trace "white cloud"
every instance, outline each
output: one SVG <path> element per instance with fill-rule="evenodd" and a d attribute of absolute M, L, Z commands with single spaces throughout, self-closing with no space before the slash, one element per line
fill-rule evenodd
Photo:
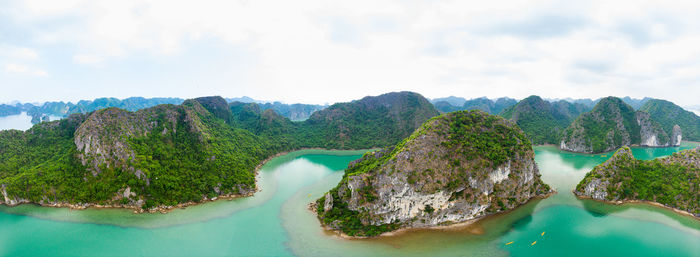
<path fill-rule="evenodd" d="M 29 68 L 23 65 L 15 64 L 8 64 L 5 66 L 5 70 L 9 72 L 21 73 L 25 73 L 28 72 Z"/>
<path fill-rule="evenodd" d="M 24 65 L 12 63 L 5 65 L 5 72 L 24 74 L 38 76 L 43 77 L 48 75 L 48 73 L 43 70 L 39 69 L 31 68 Z"/>
<path fill-rule="evenodd" d="M 301 1 L 177 1 L 155 0 L 142 1 L 72 0 L 68 1 L 26 0 L 0 6 L 16 24 L 23 24 L 39 50 L 47 46 L 69 46 L 72 64 L 101 64 L 109 76 L 111 59 L 127 60 L 144 55 L 178 62 L 177 56 L 199 41 L 219 41 L 231 47 L 244 49 L 255 59 L 245 82 L 234 88 L 213 88 L 209 92 L 231 96 L 250 95 L 257 98 L 319 103 L 351 100 L 367 95 L 399 90 L 413 90 L 430 97 L 453 95 L 469 97 L 487 96 L 491 97 L 508 96 L 520 98 L 535 94 L 553 98 L 574 97 L 596 98 L 609 95 L 665 98 L 686 105 L 696 104 L 700 89 L 700 19 L 697 13 L 700 2 L 672 1 L 518 1 L 357 1 L 331 2 L 319 0 Z M 37 59 L 37 51 L 28 48 L 22 56 Z M 123 76 L 120 71 L 114 70 L 112 76 Z M 193 89 L 191 97 L 201 92 Z M 139 76 L 134 81 L 148 80 Z M 224 81 L 233 85 L 240 81 Z M 125 92 L 130 96 L 140 92 Z"/>
<path fill-rule="evenodd" d="M 99 56 L 95 55 L 85 54 L 77 54 L 73 56 L 73 60 L 75 63 L 82 64 L 95 64 L 103 62 L 103 58 Z"/>
<path fill-rule="evenodd" d="M 23 47 L 5 44 L 0 44 L 0 55 L 6 58 L 17 59 L 29 60 L 33 60 L 38 59 L 39 55 L 33 48 Z"/>

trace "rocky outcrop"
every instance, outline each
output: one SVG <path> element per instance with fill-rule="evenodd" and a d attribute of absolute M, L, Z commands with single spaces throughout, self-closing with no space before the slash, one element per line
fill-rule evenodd
<path fill-rule="evenodd" d="M 636 111 L 617 97 L 607 97 L 598 102 L 592 111 L 582 114 L 566 129 L 559 145 L 562 150 L 585 153 L 598 153 L 611 151 L 623 146 L 638 145 L 652 147 L 659 147 L 678 146 L 680 142 L 671 139 L 658 123 L 652 119 L 648 113 L 641 111 Z M 680 129 L 677 134 L 680 135 Z"/>
<path fill-rule="evenodd" d="M 678 125 L 674 125 L 672 129 L 671 141 L 671 145 L 674 146 L 680 146 L 683 137 L 682 136 L 682 131 L 680 126 Z"/>
<path fill-rule="evenodd" d="M 188 125 L 191 132 L 200 135 L 204 135 L 201 126 L 202 122 L 198 115 L 207 111 L 200 105 L 189 101 L 189 105 L 176 106 L 172 105 L 162 105 L 151 108 L 133 112 L 115 108 L 109 108 L 96 111 L 90 115 L 78 128 L 75 133 L 74 140 L 78 153 L 78 157 L 82 164 L 88 167 L 94 176 L 100 173 L 100 167 L 103 166 L 108 168 L 119 167 L 135 172 L 128 162 L 137 158 L 127 139 L 138 137 L 144 137 L 152 133 L 160 133 L 164 135 L 177 132 L 177 122 L 184 120 Z M 162 125 L 162 130 L 154 131 L 152 130 L 160 125 Z"/>
<path fill-rule="evenodd" d="M 700 217 L 700 148 L 681 151 L 667 157 L 648 161 L 639 160 L 635 159 L 629 147 L 622 147 L 612 157 L 605 162 L 597 166 L 584 177 L 574 190 L 574 194 L 582 198 L 588 198 L 615 203 L 621 203 L 631 201 L 642 201 L 656 203 Z"/>
<path fill-rule="evenodd" d="M 673 135 L 673 126 L 679 126 L 682 130 L 684 139 L 692 141 L 700 141 L 700 116 L 677 105 L 669 101 L 657 99 L 649 99 L 639 110 L 649 113 L 652 119 L 658 122 L 668 135 Z"/>
<path fill-rule="evenodd" d="M 0 166 L 9 169 L 0 172 L 2 199 L 0 203 L 11 205 L 29 202 L 49 206 L 64 206 L 73 208 L 98 207 L 103 206 L 131 208 L 141 211 L 162 210 L 222 197 L 249 196 L 255 191 L 255 168 L 269 153 L 261 139 L 247 131 L 235 129 L 228 125 L 232 113 L 227 104 L 221 97 L 206 97 L 186 101 L 181 105 L 161 105 L 133 112 L 115 108 L 102 109 L 88 114 L 73 114 L 59 121 L 39 123 L 27 131 L 0 131 Z"/>
<path fill-rule="evenodd" d="M 350 235 L 372 236 L 382 231 L 405 227 L 426 227 L 463 222 L 517 207 L 534 197 L 547 195 L 551 189 L 540 180 L 540 175 L 529 140 L 521 130 L 507 120 L 478 111 L 446 113 L 427 122 L 407 139 L 395 147 L 367 154 L 361 159 L 351 164 L 346 171 L 346 175 L 337 187 L 317 202 L 319 215 L 324 224 Z M 336 213 L 344 213 L 351 216 L 366 229 L 356 230 L 337 217 Z"/>
<path fill-rule="evenodd" d="M 654 147 L 666 147 L 671 146 L 671 141 L 660 125 L 651 119 L 649 114 L 645 112 L 637 111 L 635 115 L 637 123 L 640 127 L 640 136 L 641 140 L 639 145 L 643 146 Z"/>

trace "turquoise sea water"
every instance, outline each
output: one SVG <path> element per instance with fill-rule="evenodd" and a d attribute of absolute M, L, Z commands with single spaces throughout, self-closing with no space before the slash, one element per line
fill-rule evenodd
<path fill-rule="evenodd" d="M 296 152 L 273 159 L 262 168 L 258 177 L 259 192 L 253 197 L 213 202 L 176 210 L 167 214 L 133 214 L 129 211 L 116 209 L 100 210 L 93 209 L 74 211 L 64 208 L 50 208 L 27 205 L 11 208 L 0 205 L 0 256 L 326 256 L 700 256 L 700 221 L 668 210 L 643 204 L 609 205 L 592 201 L 576 199 L 571 192 L 576 183 L 594 166 L 610 157 L 612 153 L 589 155 L 562 152 L 553 147 L 535 147 L 537 162 L 545 182 L 556 188 L 559 193 L 543 200 L 536 200 L 508 213 L 491 216 L 471 225 L 443 230 L 428 229 L 411 231 L 392 236 L 358 240 L 343 239 L 321 229 L 317 220 L 307 208 L 308 204 L 336 185 L 349 162 L 360 157 L 363 151 L 334 151 L 308 150 Z M 633 148 L 636 158 L 651 159 L 696 146 L 685 142 L 681 148 Z"/>

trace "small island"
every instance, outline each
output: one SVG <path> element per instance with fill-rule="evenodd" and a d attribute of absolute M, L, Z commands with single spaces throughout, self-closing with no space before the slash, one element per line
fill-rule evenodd
<path fill-rule="evenodd" d="M 623 147 L 616 151 L 610 159 L 594 168 L 576 187 L 574 194 L 580 198 L 589 198 L 602 201 L 615 203 L 636 202 L 646 202 L 667 207 L 700 218 L 700 147 L 693 149 L 677 152 L 667 157 L 647 161 L 635 159 L 629 147 Z"/>
<path fill-rule="evenodd" d="M 487 114 L 481 111 L 460 111 L 445 114 L 429 120 L 407 138 L 397 145 L 366 154 L 360 159 L 350 164 L 338 186 L 328 192 L 312 206 L 324 226 L 348 236 L 359 237 L 375 236 L 401 228 L 431 227 L 466 222 L 488 215 L 513 209 L 534 198 L 547 196 L 553 191 L 541 180 L 530 141 L 522 131 L 511 122 L 501 117 Z"/>

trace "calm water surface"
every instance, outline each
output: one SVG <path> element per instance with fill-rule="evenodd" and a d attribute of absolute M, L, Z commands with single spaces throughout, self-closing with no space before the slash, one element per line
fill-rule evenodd
<path fill-rule="evenodd" d="M 361 240 L 342 239 L 322 230 L 306 205 L 337 184 L 349 162 L 360 157 L 363 151 L 330 151 L 310 150 L 295 152 L 272 160 L 263 167 L 258 177 L 259 191 L 254 197 L 213 202 L 174 211 L 168 214 L 134 214 L 124 210 L 89 210 L 73 211 L 63 208 L 48 208 L 26 205 L 12 208 L 0 206 L 0 255 L 5 256 L 292 256 L 615 256 L 700 256 L 700 221 L 676 214 L 672 211 L 641 204 L 632 204 L 617 206 L 576 199 L 571 192 L 580 179 L 594 166 L 610 157 L 611 153 L 594 155 L 566 153 L 547 146 L 535 148 L 537 162 L 545 182 L 556 188 L 559 193 L 547 199 L 533 201 L 511 212 L 489 217 L 469 226 L 447 230 L 424 230 L 412 231 L 395 236 Z M 698 144 L 685 143 L 680 148 L 633 148 L 636 158 L 649 159 L 668 155 L 678 150 L 692 148 Z"/>
<path fill-rule="evenodd" d="M 33 125 L 31 122 L 31 116 L 26 115 L 26 112 L 23 112 L 20 114 L 0 117 L 0 130 L 7 130 L 11 129 L 22 130 L 26 130 L 32 127 Z M 57 116 L 49 115 L 50 120 L 52 121 L 61 119 L 62 118 Z"/>

